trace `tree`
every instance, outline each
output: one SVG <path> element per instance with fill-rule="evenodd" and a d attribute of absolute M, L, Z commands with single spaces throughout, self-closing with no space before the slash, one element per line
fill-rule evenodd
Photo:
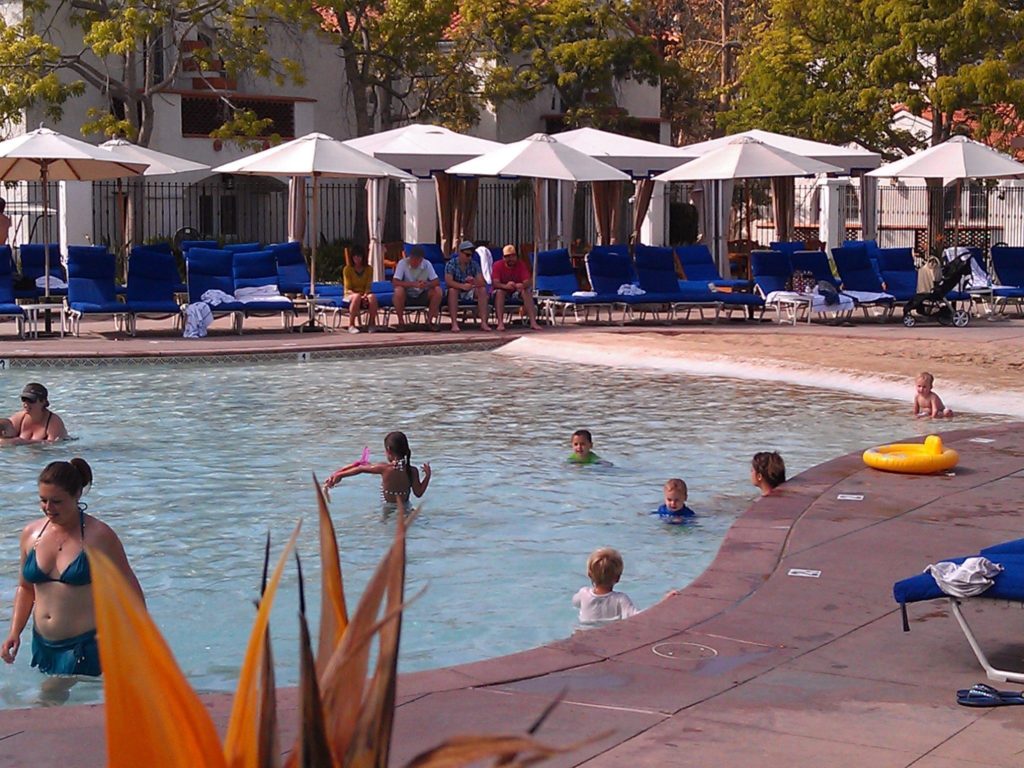
<path fill-rule="evenodd" d="M 320 6 L 325 28 L 337 43 L 345 81 L 344 88 L 351 102 L 358 136 L 389 129 L 401 123 L 420 120 L 440 122 L 455 130 L 465 130 L 477 121 L 479 98 L 478 78 L 471 68 L 472 54 L 464 45 L 449 39 L 448 33 L 457 10 L 456 0 L 336 0 Z"/>
<path fill-rule="evenodd" d="M 478 55 L 483 83 L 482 96 L 492 103 L 530 100 L 551 86 L 558 94 L 567 125 L 613 126 L 622 119 L 615 88 L 619 81 L 631 79 L 642 83 L 656 84 L 663 70 L 663 61 L 655 41 L 637 26 L 638 5 L 624 0 L 608 0 L 599 4 L 582 0 L 528 0 L 511 4 L 508 0 L 463 0 L 452 38 L 467 44 Z"/>
<path fill-rule="evenodd" d="M 318 20 L 308 4 L 286 0 L 149 0 L 143 4 L 134 0 L 70 0 L 68 4 L 26 0 L 21 19 L 0 23 L 0 120 L 19 123 L 24 110 L 37 105 L 52 119 L 59 119 L 68 100 L 93 90 L 107 102 L 107 108 L 90 112 L 91 121 L 82 128 L 83 133 L 121 134 L 147 146 L 152 135 L 155 97 L 173 87 L 180 72 L 191 67 L 197 76 L 214 69 L 224 71 L 228 79 L 244 75 L 270 78 L 278 84 L 301 81 L 302 75 L 296 60 L 270 53 L 284 39 Z M 231 110 L 231 122 L 240 133 L 264 133 L 269 124 L 245 110 Z M 210 79 L 209 86 L 231 104 L 226 88 Z M 80 31 L 79 40 L 68 29 Z"/>
<path fill-rule="evenodd" d="M 830 142 L 856 141 L 864 146 L 891 156 L 913 150 L 918 140 L 892 126 L 893 108 L 901 103 L 915 114 L 931 116 L 931 144 L 943 141 L 960 125 L 986 138 L 1024 108 L 1024 83 L 1018 79 L 1024 57 L 1024 13 L 1019 3 L 996 0 L 870 0 L 857 3 L 837 3 L 832 0 L 772 0 L 770 23 L 764 25 L 760 42 L 742 57 L 739 95 L 733 112 L 723 116 L 723 125 L 735 130 L 752 127 L 791 132 Z"/>

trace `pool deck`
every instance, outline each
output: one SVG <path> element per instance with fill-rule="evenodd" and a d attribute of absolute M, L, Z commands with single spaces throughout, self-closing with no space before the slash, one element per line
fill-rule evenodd
<path fill-rule="evenodd" d="M 1024 534 L 1024 424 L 980 430 L 947 432 L 946 442 L 962 454 L 954 475 L 921 477 L 887 474 L 865 468 L 857 455 L 844 456 L 810 469 L 755 503 L 733 524 L 713 564 L 691 585 L 634 618 L 511 656 L 400 677 L 392 765 L 401 765 L 450 734 L 520 732 L 560 693 L 565 697 L 537 735 L 548 744 L 587 743 L 545 765 L 643 768 L 647 766 L 854 766 L 935 768 L 1020 765 L 1024 748 L 1024 707 L 969 709 L 955 704 L 955 692 L 985 678 L 944 602 L 910 606 L 912 632 L 903 634 L 891 583 L 920 571 L 926 564 Z M 103 705 L 0 712 L 0 766 L 103 766 Z M 1018 638 L 1024 618 L 1018 606 L 977 600 L 964 609 L 995 664 L 1024 668 L 1024 640 Z M 283 744 L 290 743 L 295 724 L 294 691 L 282 692 Z M 220 727 L 226 722 L 230 699 L 221 693 L 203 696 Z M 90 339 L 31 341 L 46 348 L 48 358 Z M 329 334 L 325 338 L 347 345 L 378 337 Z M 104 337 L 93 344 L 126 348 L 152 340 L 143 338 L 113 345 Z M 993 325 L 990 331 L 1020 333 L 1020 324 Z M 790 568 L 821 572 L 819 577 L 790 575 Z M 487 339 L 494 334 L 464 333 L 457 340 Z M 420 335 L 380 334 L 387 342 Z M 452 334 L 421 334 L 427 340 Z"/>

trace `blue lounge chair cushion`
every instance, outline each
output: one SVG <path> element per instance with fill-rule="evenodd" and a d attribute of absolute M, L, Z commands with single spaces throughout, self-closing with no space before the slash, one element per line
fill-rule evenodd
<path fill-rule="evenodd" d="M 1007 286 L 1024 287 L 1024 247 L 1004 246 L 993 246 L 991 250 L 992 263 L 997 276 L 1000 283 Z"/>
<path fill-rule="evenodd" d="M 767 250 L 756 250 L 751 252 L 750 259 L 751 273 L 758 288 L 764 296 L 776 291 L 786 291 L 786 285 L 793 273 L 793 268 L 789 254 Z"/>
<path fill-rule="evenodd" d="M 993 585 L 978 597 L 1024 601 L 1024 552 L 1016 551 L 1012 553 L 994 552 L 992 547 L 980 553 L 994 562 L 1004 566 L 1004 570 L 994 578 Z M 904 604 L 939 598 L 948 597 L 939 587 L 930 573 L 922 573 L 915 576 L 896 582 L 893 587 L 893 596 L 897 603 Z M 961 564 L 967 557 L 949 558 L 945 561 Z"/>
<path fill-rule="evenodd" d="M 823 251 L 809 250 L 799 250 L 790 254 L 791 265 L 794 271 L 800 270 L 812 273 L 817 282 L 825 281 L 830 283 L 838 289 L 839 283 L 833 273 L 827 255 Z"/>
<path fill-rule="evenodd" d="M 69 247 L 68 269 L 68 306 L 74 311 L 82 313 L 107 314 L 115 314 L 129 311 L 125 304 L 117 300 L 114 281 L 116 262 L 114 256 L 106 251 L 104 247 L 73 247 Z"/>
<path fill-rule="evenodd" d="M 0 303 L 0 315 L 16 316 L 20 316 L 24 314 L 24 312 L 21 307 L 14 303 Z"/>
<path fill-rule="evenodd" d="M 134 313 L 171 314 L 175 314 L 180 311 L 180 307 L 176 301 L 172 300 L 139 300 L 137 301 L 130 301 L 125 305 L 121 305 Z"/>
<path fill-rule="evenodd" d="M 593 291 L 608 298 L 612 297 L 629 302 L 632 297 L 617 297 L 620 286 L 634 284 L 637 279 L 627 249 L 623 251 L 624 246 L 611 245 L 613 246 L 595 246 L 587 255 L 585 261 L 588 275 Z"/>
<path fill-rule="evenodd" d="M 222 249 L 235 253 L 251 252 L 263 250 L 263 246 L 258 242 L 249 242 L 245 243 L 233 243 L 224 245 Z"/>

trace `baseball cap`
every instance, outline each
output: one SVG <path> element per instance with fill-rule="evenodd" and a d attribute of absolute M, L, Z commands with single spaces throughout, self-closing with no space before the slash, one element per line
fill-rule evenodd
<path fill-rule="evenodd" d="M 465 240 L 460 243 L 458 247 L 458 251 L 471 251 L 475 250 L 475 246 L 472 241 Z"/>
<path fill-rule="evenodd" d="M 29 398 L 35 401 L 48 401 L 48 391 L 46 387 L 39 383 L 27 383 L 21 393 L 21 397 L 25 398 Z"/>
<path fill-rule="evenodd" d="M 504 246 L 502 250 L 503 256 L 512 255 L 517 253 L 515 245 L 509 244 Z"/>

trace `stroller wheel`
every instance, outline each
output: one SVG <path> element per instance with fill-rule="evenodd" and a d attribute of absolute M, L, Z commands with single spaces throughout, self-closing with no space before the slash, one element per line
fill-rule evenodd
<path fill-rule="evenodd" d="M 970 316 L 967 310 L 957 310 L 953 315 L 953 325 L 959 328 L 966 327 L 970 321 Z"/>
<path fill-rule="evenodd" d="M 915 317 L 911 314 L 905 314 L 902 319 L 904 326 L 909 328 L 916 326 L 916 321 Z"/>

